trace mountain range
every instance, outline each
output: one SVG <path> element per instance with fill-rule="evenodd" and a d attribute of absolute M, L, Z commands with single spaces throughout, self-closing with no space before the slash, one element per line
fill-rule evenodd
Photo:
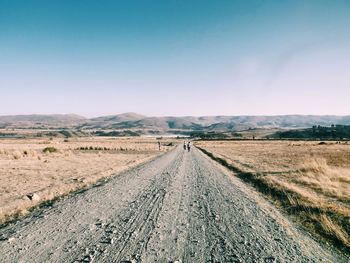
<path fill-rule="evenodd" d="M 165 132 L 178 131 L 238 131 L 256 128 L 280 128 L 284 129 L 299 128 L 307 128 L 315 125 L 326 126 L 333 124 L 350 125 L 350 115 L 346 116 L 328 115 L 288 115 L 266 116 L 203 116 L 197 117 L 193 116 L 175 117 L 170 116 L 162 117 L 150 117 L 135 113 L 130 112 L 121 114 L 91 118 L 87 118 L 74 114 L 32 115 L 22 115 L 0 116 L 0 128 L 31 128 L 35 129 L 48 128 L 65 128 L 81 130 L 132 130 Z"/>

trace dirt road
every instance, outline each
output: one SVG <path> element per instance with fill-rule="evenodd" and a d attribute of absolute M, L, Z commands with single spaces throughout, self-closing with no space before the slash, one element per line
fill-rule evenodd
<path fill-rule="evenodd" d="M 219 166 L 215 164 L 195 148 L 190 152 L 185 152 L 180 146 L 172 151 L 154 160 L 83 192 L 74 194 L 53 204 L 53 206 L 0 230 L 0 262 L 346 262 L 346 260 L 322 247 L 305 234 L 298 230 L 265 201 L 234 177 L 226 174 Z"/>

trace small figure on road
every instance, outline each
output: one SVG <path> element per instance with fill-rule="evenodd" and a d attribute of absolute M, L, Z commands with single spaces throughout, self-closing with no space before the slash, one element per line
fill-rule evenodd
<path fill-rule="evenodd" d="M 184 140 L 184 145 L 183 145 L 185 152 L 187 148 L 186 146 L 186 142 Z"/>
<path fill-rule="evenodd" d="M 158 140 L 158 142 L 159 152 L 161 149 L 161 144 Z"/>
<path fill-rule="evenodd" d="M 191 149 L 190 142 L 187 143 L 187 149 L 189 153 L 190 151 L 190 147 Z"/>

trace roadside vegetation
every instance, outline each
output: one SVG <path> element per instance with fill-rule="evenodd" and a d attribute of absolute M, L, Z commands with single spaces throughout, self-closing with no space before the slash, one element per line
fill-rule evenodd
<path fill-rule="evenodd" d="M 195 144 L 205 153 L 215 160 L 232 170 L 238 177 L 251 184 L 258 190 L 270 198 L 276 205 L 280 207 L 313 233 L 334 244 L 343 250 L 348 252 L 350 248 L 350 143 L 344 142 L 325 142 L 261 141 L 199 141 Z"/>

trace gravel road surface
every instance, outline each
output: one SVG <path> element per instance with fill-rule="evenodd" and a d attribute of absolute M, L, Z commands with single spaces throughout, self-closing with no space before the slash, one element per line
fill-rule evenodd
<path fill-rule="evenodd" d="M 306 234 L 299 230 L 267 202 L 238 179 L 231 175 L 194 147 L 190 152 L 184 151 L 180 146 L 148 163 L 132 169 L 104 183 L 98 184 L 85 191 L 72 194 L 48 207 L 8 226 L 0 229 L 0 262 L 160 262 L 348 262 L 345 258 L 320 245 Z"/>

